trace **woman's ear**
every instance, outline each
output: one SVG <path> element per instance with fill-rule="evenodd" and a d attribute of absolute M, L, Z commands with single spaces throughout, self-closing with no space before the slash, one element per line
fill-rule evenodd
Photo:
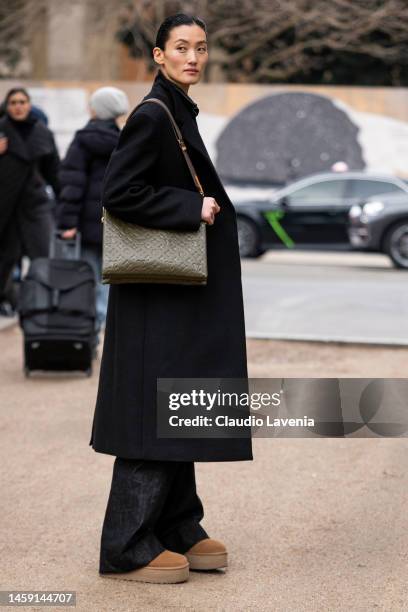
<path fill-rule="evenodd" d="M 159 47 L 154 47 L 153 52 L 153 58 L 156 63 L 160 65 L 163 65 L 164 63 L 164 54 L 163 50 Z"/>

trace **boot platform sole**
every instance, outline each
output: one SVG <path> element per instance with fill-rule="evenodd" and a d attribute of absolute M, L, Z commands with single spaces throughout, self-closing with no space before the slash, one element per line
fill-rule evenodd
<path fill-rule="evenodd" d="M 211 570 L 224 568 L 228 566 L 227 552 L 222 552 L 220 553 L 194 554 L 190 554 L 186 555 L 189 561 L 190 566 L 190 570 Z"/>
<path fill-rule="evenodd" d="M 189 577 L 189 564 L 175 568 L 159 568 L 143 567 L 129 572 L 100 574 L 100 576 L 117 580 L 134 581 L 150 583 L 173 584 L 187 581 Z"/>

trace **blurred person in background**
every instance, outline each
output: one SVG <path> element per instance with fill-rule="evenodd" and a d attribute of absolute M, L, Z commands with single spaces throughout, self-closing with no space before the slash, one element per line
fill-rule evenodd
<path fill-rule="evenodd" d="M 101 284 L 102 252 L 102 215 L 101 194 L 103 177 L 111 154 L 118 143 L 120 131 L 116 121 L 118 117 L 127 114 L 129 109 L 129 102 L 125 92 L 113 87 L 104 87 L 95 91 L 90 98 L 91 119 L 82 130 L 77 131 L 64 159 L 61 166 L 60 177 L 61 191 L 57 213 L 58 227 L 65 230 L 61 237 L 68 239 L 74 238 L 77 232 L 81 232 L 82 251 L 80 256 L 91 264 L 98 282 L 96 295 L 97 329 L 105 323 L 109 286 Z"/>
<path fill-rule="evenodd" d="M 7 292 L 10 284 L 12 270 L 22 254 L 26 255 L 31 259 L 48 256 L 50 237 L 54 222 L 53 202 L 45 189 L 49 184 L 57 196 L 59 189 L 58 178 L 59 158 L 53 134 L 38 115 L 33 113 L 29 93 L 23 88 L 18 87 L 8 91 L 3 104 L 4 113 L 0 120 L 0 314 L 13 315 L 13 308 L 8 302 Z"/>

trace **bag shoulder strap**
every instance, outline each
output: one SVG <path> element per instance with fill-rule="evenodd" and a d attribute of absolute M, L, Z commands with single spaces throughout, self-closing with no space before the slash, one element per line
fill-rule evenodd
<path fill-rule="evenodd" d="M 170 120 L 177 140 L 185 159 L 192 177 L 195 185 L 200 194 L 204 197 L 204 192 L 201 184 L 192 162 L 187 151 L 187 148 L 184 142 L 182 134 L 171 112 L 165 103 L 161 100 L 157 98 L 149 98 L 142 101 L 135 109 L 142 105 L 142 104 L 150 102 L 158 104 L 164 109 L 168 116 Z"/>

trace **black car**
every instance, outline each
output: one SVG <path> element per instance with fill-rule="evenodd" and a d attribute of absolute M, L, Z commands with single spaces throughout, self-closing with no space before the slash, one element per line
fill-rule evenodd
<path fill-rule="evenodd" d="M 408 269 L 408 193 L 398 193 L 392 194 L 388 193 L 379 195 L 351 208 L 349 212 L 349 221 L 348 232 L 351 245 L 358 250 L 364 250 L 384 253 L 388 254 L 396 267 Z"/>
<path fill-rule="evenodd" d="M 362 172 L 352 172 L 336 173 L 332 172 L 313 175 L 296 181 L 274 192 L 268 200 L 258 200 L 233 201 L 237 215 L 240 252 L 242 257 L 256 257 L 269 248 L 286 247 L 345 249 L 351 249 L 347 230 L 349 209 L 353 206 L 379 193 L 400 193 L 408 195 L 408 185 L 401 179 L 391 176 L 372 175 Z"/>

